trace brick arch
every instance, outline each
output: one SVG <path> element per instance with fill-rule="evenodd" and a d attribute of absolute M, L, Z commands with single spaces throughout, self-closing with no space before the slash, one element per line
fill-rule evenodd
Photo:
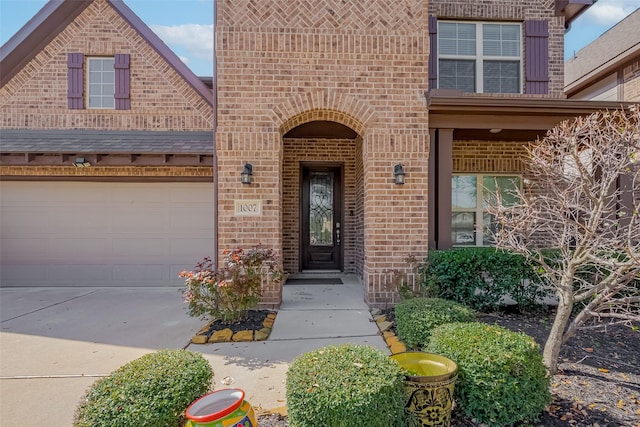
<path fill-rule="evenodd" d="M 323 120 L 337 122 L 351 128 L 362 137 L 375 121 L 376 115 L 370 106 L 352 96 L 326 90 L 294 95 L 272 110 L 273 119 L 282 136 L 299 125 L 313 121 Z"/>

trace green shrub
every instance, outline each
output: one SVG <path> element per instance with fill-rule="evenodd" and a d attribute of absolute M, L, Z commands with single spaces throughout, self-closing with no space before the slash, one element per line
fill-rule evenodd
<path fill-rule="evenodd" d="M 405 402 L 402 368 L 385 354 L 373 347 L 347 344 L 326 347 L 301 355 L 294 360 L 287 372 L 286 394 L 289 425 L 293 427 L 348 427 L 352 426 L 389 427 L 403 425 L 403 409 Z"/>
<path fill-rule="evenodd" d="M 409 348 L 414 349 L 420 348 L 428 343 L 431 330 L 437 326 L 448 323 L 459 322 L 471 322 L 476 320 L 473 311 L 455 302 L 437 298 L 415 298 L 402 301 L 395 306 L 395 315 L 396 327 L 399 339 Z"/>
<path fill-rule="evenodd" d="M 539 306 L 539 301 L 550 293 L 537 273 L 537 269 L 521 255 L 486 247 L 488 248 L 462 248 L 439 251 L 430 251 L 428 257 L 418 268 L 422 287 L 437 285 L 439 297 L 456 301 L 471 308 L 482 311 L 495 310 L 502 304 L 502 297 L 509 294 L 521 308 L 534 308 Z"/>
<path fill-rule="evenodd" d="M 478 323 L 452 323 L 434 329 L 429 343 L 425 351 L 440 354 L 456 362 L 459 368 L 459 380 L 455 387 L 455 395 L 461 410 L 478 421 L 493 426 L 503 426 L 536 419 L 551 400 L 549 390 L 549 379 L 542 361 L 539 347 L 532 338 L 523 333 L 515 333 L 501 327 Z"/>
<path fill-rule="evenodd" d="M 163 350 L 153 353 L 147 354 L 120 367 L 110 375 L 97 381 L 90 387 L 78 406 L 74 425 L 80 427 L 122 427 L 131 426 L 170 427 L 179 426 L 183 419 L 183 413 L 190 403 L 209 390 L 213 373 L 209 364 L 202 355 L 184 350 Z"/>

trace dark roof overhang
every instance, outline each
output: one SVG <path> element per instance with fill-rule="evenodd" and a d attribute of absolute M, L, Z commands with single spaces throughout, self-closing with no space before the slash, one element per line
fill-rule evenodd
<path fill-rule="evenodd" d="M 590 114 L 600 110 L 629 109 L 634 103 L 624 102 L 586 101 L 551 98 L 515 97 L 501 97 L 481 95 L 463 95 L 460 91 L 446 90 L 434 90 L 425 93 L 429 115 L 429 129 L 454 129 L 458 139 L 501 140 L 534 140 L 563 121 Z M 500 131 L 492 134 L 491 129 Z"/>
<path fill-rule="evenodd" d="M 583 13 L 591 6 L 597 2 L 597 0 L 555 0 L 555 12 L 556 16 L 565 16 L 565 29 L 569 29 L 572 22 Z"/>
<path fill-rule="evenodd" d="M 83 157 L 96 166 L 120 166 L 124 165 L 143 166 L 153 165 L 162 166 L 213 166 L 213 133 L 208 131 L 204 132 L 160 131 L 105 131 L 83 130 L 42 130 L 2 129 L 0 133 L 0 166 L 35 165 L 50 165 L 69 166 L 79 157 Z"/>
<path fill-rule="evenodd" d="M 71 1 L 59 0 L 51 0 L 12 37 L 5 44 L 0 47 L 0 88 L 11 79 L 87 7 L 91 4 L 93 0 L 75 0 Z M 214 106 L 214 98 L 212 90 L 183 63 L 177 56 L 127 5 L 121 0 L 107 0 L 120 15 L 125 20 L 137 31 L 139 35 L 153 47 L 159 55 L 163 57 L 208 104 Z"/>

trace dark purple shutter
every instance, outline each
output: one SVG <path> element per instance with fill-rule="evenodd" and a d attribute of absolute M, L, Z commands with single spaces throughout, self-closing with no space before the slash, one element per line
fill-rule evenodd
<path fill-rule="evenodd" d="M 83 65 L 84 61 L 84 55 L 81 53 L 68 53 L 67 57 L 68 77 L 68 109 L 83 109 L 84 107 L 83 99 L 84 79 Z"/>
<path fill-rule="evenodd" d="M 527 20 L 525 23 L 525 56 L 526 60 L 525 69 L 525 93 L 530 94 L 547 94 L 549 89 L 549 51 L 548 40 L 549 34 L 547 21 Z"/>
<path fill-rule="evenodd" d="M 428 67 L 429 83 L 429 90 L 436 89 L 437 87 L 438 54 L 437 43 L 437 16 L 429 16 L 428 20 L 429 34 L 429 40 L 430 46 Z"/>
<path fill-rule="evenodd" d="M 129 67 L 130 59 L 130 54 L 116 54 L 114 58 L 115 82 L 115 91 L 114 95 L 115 99 L 115 110 L 130 110 L 130 71 Z"/>

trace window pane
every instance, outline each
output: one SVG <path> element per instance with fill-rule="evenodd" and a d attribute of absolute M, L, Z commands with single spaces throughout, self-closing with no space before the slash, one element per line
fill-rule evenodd
<path fill-rule="evenodd" d="M 115 99 L 112 92 L 109 96 L 104 96 L 102 99 L 102 108 L 115 108 Z"/>
<path fill-rule="evenodd" d="M 332 172 L 314 172 L 311 177 L 309 183 L 309 192 L 310 196 L 309 209 L 309 228 L 310 244 L 314 246 L 333 246 L 333 193 L 334 177 Z"/>
<path fill-rule="evenodd" d="M 114 58 L 88 58 L 88 108 L 115 108 L 115 103 L 114 97 L 115 89 L 115 83 Z"/>
<path fill-rule="evenodd" d="M 483 212 L 483 227 L 482 246 L 490 246 L 495 244 L 494 236 L 497 230 L 497 224 L 494 216 L 486 212 Z"/>
<path fill-rule="evenodd" d="M 88 103 L 90 108 L 100 108 L 101 106 L 101 98 L 97 96 L 94 96 L 90 95 L 88 99 L 89 101 Z"/>
<path fill-rule="evenodd" d="M 456 245 L 466 245 L 475 246 L 475 213 L 471 212 L 452 212 L 451 233 L 452 243 Z"/>
<path fill-rule="evenodd" d="M 504 206 L 510 206 L 515 204 L 519 201 L 514 193 L 516 188 L 519 188 L 520 184 L 520 178 L 516 176 L 484 176 L 482 184 L 483 186 L 483 208 L 487 208 L 490 202 L 495 202 L 494 194 L 498 192 L 500 193 Z"/>
<path fill-rule="evenodd" d="M 483 54 L 490 56 L 520 56 L 520 25 L 490 24 L 483 24 Z"/>
<path fill-rule="evenodd" d="M 519 71 L 520 61 L 483 61 L 483 89 L 485 93 L 520 93 Z"/>
<path fill-rule="evenodd" d="M 440 54 L 447 55 L 469 55 L 474 56 L 476 53 L 476 24 L 454 23 L 441 22 L 438 28 L 438 42 Z"/>
<path fill-rule="evenodd" d="M 475 61 L 471 60 L 455 60 L 443 59 L 439 61 L 439 88 L 444 89 L 458 89 L 464 92 L 475 92 Z"/>
<path fill-rule="evenodd" d="M 474 209 L 477 205 L 477 181 L 476 176 L 469 176 L 457 175 L 452 177 L 452 210 L 461 209 Z"/>

